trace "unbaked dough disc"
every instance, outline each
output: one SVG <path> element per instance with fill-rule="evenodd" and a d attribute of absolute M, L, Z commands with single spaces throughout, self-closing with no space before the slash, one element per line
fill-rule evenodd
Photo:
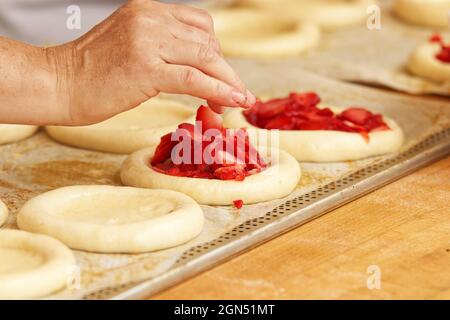
<path fill-rule="evenodd" d="M 32 135 L 36 132 L 38 128 L 37 126 L 23 125 L 4 124 L 0 124 L 0 145 L 14 142 L 22 140 Z"/>
<path fill-rule="evenodd" d="M 242 200 L 246 204 L 268 201 L 286 196 L 294 190 L 301 176 L 301 171 L 298 162 L 291 156 L 285 152 L 274 150 L 259 150 L 263 157 L 270 166 L 262 172 L 246 177 L 244 181 L 238 181 L 195 178 L 171 176 L 156 171 L 151 167 L 150 162 L 154 152 L 154 148 L 147 148 L 134 153 L 127 158 L 124 162 L 121 169 L 121 176 L 122 182 L 126 185 L 147 188 L 160 188 L 169 189 L 185 193 L 201 204 L 216 205 L 228 205 L 232 204 L 234 200 Z"/>
<path fill-rule="evenodd" d="M 47 236 L 34 234 L 24 231 L 5 229 L 1 229 L 0 234 L 0 299 L 21 299 L 42 297 L 50 294 L 66 286 L 70 279 L 76 266 L 72 251 L 57 240 Z"/>
<path fill-rule="evenodd" d="M 289 22 L 272 15 L 257 10 L 245 9 L 224 9 L 217 11 L 211 11 L 215 24 L 215 28 L 216 34 L 219 39 L 223 53 L 228 56 L 249 57 L 272 58 L 298 55 L 317 45 L 320 38 L 320 30 L 314 25 L 301 23 L 297 21 Z"/>
<path fill-rule="evenodd" d="M 433 81 L 442 82 L 450 81 L 450 63 L 445 63 L 441 61 L 436 58 L 436 54 L 441 50 L 440 45 L 435 43 L 425 43 L 416 49 L 411 56 L 407 65 L 407 69 L 414 74 Z"/>
<path fill-rule="evenodd" d="M 284 0 L 282 6 L 279 0 L 238 0 L 237 5 L 245 6 L 269 10 L 278 17 L 282 17 L 286 19 L 294 19 L 319 26 L 323 30 L 334 30 L 352 26 L 363 25 L 369 16 L 368 9 L 371 5 L 376 4 L 375 0 Z"/>
<path fill-rule="evenodd" d="M 204 221 L 203 212 L 197 203 L 187 196 L 170 190 L 151 190 L 126 187 L 90 185 L 92 186 L 73 186 L 57 189 L 40 195 L 28 201 L 19 212 L 18 219 L 18 225 L 20 229 L 38 233 L 43 233 L 60 240 L 71 248 L 88 251 L 107 253 L 139 253 L 163 249 L 179 245 L 193 239 L 201 232 Z"/>
<path fill-rule="evenodd" d="M 128 154 L 142 148 L 157 145 L 160 141 L 160 137 L 175 130 L 178 124 L 184 122 L 194 123 L 195 119 L 195 109 L 175 101 L 157 98 L 152 98 L 136 108 L 118 115 L 101 123 L 88 126 L 76 127 L 64 127 L 50 126 L 46 128 L 49 135 L 57 141 L 73 146 L 82 148 L 107 152 Z"/>
<path fill-rule="evenodd" d="M 411 23 L 432 27 L 449 27 L 450 0 L 395 0 L 393 7 L 393 11 L 401 18 Z"/>
<path fill-rule="evenodd" d="M 384 117 L 385 122 L 392 130 L 373 132 L 369 133 L 370 140 L 368 144 L 360 134 L 347 132 L 330 130 L 278 130 L 278 136 L 274 136 L 279 140 L 274 142 L 282 149 L 288 152 L 299 161 L 310 162 L 332 162 L 354 160 L 398 151 L 403 142 L 403 133 L 400 127 L 390 118 Z M 225 127 L 232 128 L 248 128 L 251 143 L 256 143 L 256 137 L 261 136 L 269 136 L 266 129 L 261 129 L 254 126 L 248 122 L 240 110 L 230 110 L 225 116 L 224 123 Z M 333 112 L 339 113 L 345 109 L 331 107 L 327 105 Z M 270 141 L 268 141 L 269 146 L 274 144 Z"/>
<path fill-rule="evenodd" d="M 0 199 L 0 227 L 5 223 L 8 217 L 8 212 L 9 212 L 7 207 Z"/>

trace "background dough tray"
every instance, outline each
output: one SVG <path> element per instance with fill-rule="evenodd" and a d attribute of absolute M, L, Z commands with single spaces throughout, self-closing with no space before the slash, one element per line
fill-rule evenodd
<path fill-rule="evenodd" d="M 56 293 L 51 298 L 87 299 L 104 298 L 143 298 L 155 293 L 256 245 L 323 214 L 336 207 L 450 153 L 450 105 L 446 102 L 438 102 L 416 97 L 410 97 L 328 79 L 302 71 L 282 62 L 257 62 L 233 61 L 234 66 L 251 89 L 258 95 L 283 95 L 291 91 L 317 91 L 325 103 L 344 107 L 354 105 L 364 106 L 386 114 L 396 120 L 405 132 L 405 144 L 399 154 L 372 158 L 358 161 L 324 164 L 302 163 L 303 176 L 296 190 L 286 198 L 259 204 L 245 206 L 239 211 L 230 207 L 218 207 L 202 206 L 206 217 L 205 229 L 197 239 L 178 247 L 146 254 L 99 254 L 74 251 L 80 271 L 73 287 Z M 50 140 L 43 131 L 28 140 L 0 147 L 0 195 L 12 212 L 4 228 L 16 228 L 16 213 L 26 200 L 38 194 L 58 187 L 79 184 L 103 184 L 120 185 L 119 168 L 125 156 L 89 151 L 64 146 Z M 195 106 L 199 101 L 177 97 Z"/>

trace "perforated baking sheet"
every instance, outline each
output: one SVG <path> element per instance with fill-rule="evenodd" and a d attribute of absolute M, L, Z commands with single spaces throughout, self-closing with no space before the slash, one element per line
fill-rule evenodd
<path fill-rule="evenodd" d="M 48 298 L 89 299 L 122 298 L 137 298 L 146 297 L 259 243 L 320 215 L 335 207 L 446 154 L 450 152 L 450 107 L 447 103 L 407 97 L 323 78 L 280 63 L 234 61 L 234 66 L 251 89 L 260 96 L 283 95 L 291 91 L 313 90 L 318 92 L 325 102 L 338 106 L 361 105 L 386 114 L 396 120 L 404 130 L 406 140 L 401 153 L 358 161 L 324 164 L 302 163 L 303 176 L 296 190 L 286 198 L 259 204 L 245 206 L 239 211 L 230 207 L 218 207 L 202 206 L 206 219 L 205 228 L 199 237 L 179 247 L 146 254 L 99 254 L 74 251 L 80 271 L 79 284 L 56 293 Z M 0 147 L 0 198 L 5 201 L 12 212 L 5 228 L 16 228 L 16 213 L 25 201 L 38 194 L 59 187 L 78 184 L 101 184 L 120 185 L 119 168 L 125 156 L 89 151 L 64 146 L 52 141 L 43 131 L 31 138 L 15 144 Z M 198 101 L 180 97 L 171 97 L 196 106 Z"/>

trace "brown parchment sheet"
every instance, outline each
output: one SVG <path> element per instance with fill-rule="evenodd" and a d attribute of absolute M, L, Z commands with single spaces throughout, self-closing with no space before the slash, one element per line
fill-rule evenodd
<path fill-rule="evenodd" d="M 304 69 L 339 79 L 383 86 L 396 90 L 413 94 L 434 94 L 450 96 L 450 81 L 439 83 L 409 73 L 405 67 L 412 52 L 419 46 L 427 42 L 429 37 L 437 31 L 449 39 L 450 29 L 427 28 L 407 23 L 395 16 L 391 9 L 392 0 L 380 1 L 381 13 L 381 29 L 375 29 L 371 30 L 365 26 L 323 33 L 320 45 L 315 49 L 295 61 Z"/>
<path fill-rule="evenodd" d="M 104 288 L 124 286 L 148 279 L 155 279 L 171 269 L 186 250 L 194 246 L 213 240 L 249 219 L 261 216 L 282 202 L 310 191 L 366 166 L 385 159 L 391 156 L 382 156 L 359 161 L 323 164 L 302 163 L 303 176 L 296 190 L 286 198 L 259 204 L 245 206 L 239 211 L 230 207 L 218 207 L 202 206 L 206 219 L 205 228 L 199 237 L 179 247 L 143 254 L 103 254 L 74 251 L 80 272 L 80 286 L 76 285 L 56 293 L 49 298 L 75 299 L 93 295 Z M 12 214 L 3 228 L 16 228 L 16 214 L 25 201 L 41 193 L 62 186 L 85 184 L 97 184 L 120 185 L 119 172 L 120 165 L 126 156 L 109 154 L 73 148 L 53 142 L 42 130 L 37 134 L 24 141 L 0 147 L 0 197 L 8 206 Z M 259 96 L 282 95 L 292 91 L 314 90 L 320 94 L 324 102 L 338 106 L 361 105 L 386 114 L 395 119 L 404 130 L 406 138 L 404 151 L 430 134 L 450 127 L 450 105 L 417 97 L 412 98 L 324 78 L 281 63 L 234 61 L 233 65 L 251 89 Z M 195 107 L 199 102 L 185 97 L 171 96 L 169 98 L 181 100 Z"/>

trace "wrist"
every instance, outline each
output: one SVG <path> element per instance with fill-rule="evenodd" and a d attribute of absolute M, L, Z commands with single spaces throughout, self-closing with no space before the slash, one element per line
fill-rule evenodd
<path fill-rule="evenodd" d="M 55 124 L 74 124 L 76 121 L 76 115 L 74 112 L 76 103 L 74 102 L 75 94 L 76 48 L 71 42 L 60 46 L 50 47 L 44 49 L 47 66 L 50 73 L 52 92 L 51 97 L 52 109 L 55 116 Z"/>

